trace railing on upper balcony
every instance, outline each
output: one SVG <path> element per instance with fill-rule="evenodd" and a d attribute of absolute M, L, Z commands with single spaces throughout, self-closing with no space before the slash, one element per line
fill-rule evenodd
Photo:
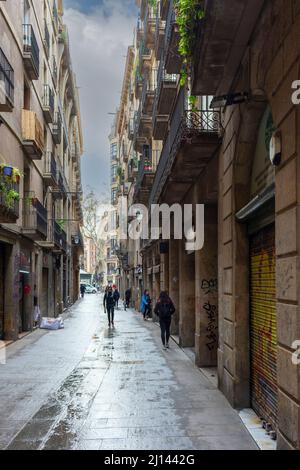
<path fill-rule="evenodd" d="M 175 10 L 173 5 L 173 1 L 171 0 L 170 3 L 168 14 L 166 22 L 165 37 L 165 49 L 169 49 L 168 48 L 170 45 L 170 41 L 171 41 L 174 24 L 176 23 L 176 15 Z"/>
<path fill-rule="evenodd" d="M 14 101 L 14 71 L 6 57 L 2 49 L 0 47 L 0 100 L 2 99 L 3 93 L 5 98 L 8 98 L 13 107 Z M 0 105 L 5 104 L 0 101 Z"/>
<path fill-rule="evenodd" d="M 23 27 L 23 44 L 24 52 L 26 53 L 30 53 L 31 55 L 37 71 L 39 70 L 39 49 L 35 34 L 33 28 L 31 24 L 24 24 Z"/>
<path fill-rule="evenodd" d="M 137 191 L 140 187 L 142 183 L 144 176 L 148 174 L 151 175 L 151 174 L 155 174 L 160 151 L 156 150 L 152 150 L 150 146 L 148 145 L 144 145 L 143 149 L 143 153 L 139 162 L 138 172 L 136 184 L 136 189 Z"/>
<path fill-rule="evenodd" d="M 50 35 L 49 30 L 46 19 L 44 21 L 44 41 L 47 52 L 49 55 L 50 47 Z"/>
<path fill-rule="evenodd" d="M 154 94 L 157 87 L 157 69 L 152 69 L 149 76 L 144 80 L 143 88 L 141 97 L 142 107 L 144 106 L 146 99 L 148 94 Z"/>
<path fill-rule="evenodd" d="M 48 84 L 44 84 L 43 104 L 44 107 L 49 108 L 52 113 L 54 113 L 54 94 L 51 88 Z"/>
<path fill-rule="evenodd" d="M 61 143 L 62 125 L 61 115 L 60 112 L 56 112 L 55 115 L 55 119 L 53 125 L 53 137 L 56 144 L 60 144 Z"/>
<path fill-rule="evenodd" d="M 66 233 L 58 223 L 54 220 L 53 223 L 53 242 L 59 247 L 63 250 L 66 251 L 67 249 L 67 237 Z"/>
<path fill-rule="evenodd" d="M 48 221 L 48 214 L 47 210 L 41 203 L 38 199 L 32 196 L 32 192 L 26 193 L 25 191 L 24 195 L 23 208 L 23 226 L 25 230 L 38 231 L 46 237 L 48 232 L 47 233 Z"/>
<path fill-rule="evenodd" d="M 204 109 L 195 111 L 191 110 L 186 110 L 185 105 L 185 98 L 184 89 L 182 89 L 177 102 L 177 105 L 173 114 L 168 135 L 163 148 L 157 169 L 156 175 L 150 198 L 150 204 L 156 203 L 157 201 L 158 194 L 164 183 L 164 176 L 166 165 L 172 164 L 181 145 L 185 142 L 189 142 L 194 138 L 205 134 L 218 135 L 220 128 L 220 112 L 208 109 Z"/>
<path fill-rule="evenodd" d="M 57 64 L 55 56 L 53 54 L 52 59 L 52 70 L 53 80 L 55 84 L 56 87 L 57 84 L 57 79 L 58 77 Z"/>
<path fill-rule="evenodd" d="M 44 166 L 44 174 L 49 175 L 51 175 L 55 180 L 57 177 L 57 167 L 55 158 L 52 152 L 53 151 L 48 151 L 45 153 Z"/>

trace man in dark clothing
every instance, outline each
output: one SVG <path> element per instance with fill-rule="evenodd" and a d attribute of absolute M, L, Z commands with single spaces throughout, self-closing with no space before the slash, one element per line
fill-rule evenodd
<path fill-rule="evenodd" d="M 113 294 L 114 299 L 116 308 L 118 309 L 118 303 L 120 298 L 120 294 L 117 288 L 116 288 Z"/>
<path fill-rule="evenodd" d="M 86 288 L 84 284 L 81 284 L 80 289 L 82 299 L 83 297 L 84 299 L 85 291 L 86 293 Z"/>
<path fill-rule="evenodd" d="M 164 350 L 169 348 L 170 329 L 172 318 L 172 316 L 175 312 L 175 308 L 172 301 L 169 296 L 167 292 L 161 292 L 159 299 L 154 310 L 159 319 L 161 331 L 161 336 Z"/>
<path fill-rule="evenodd" d="M 104 310 L 107 311 L 109 327 L 112 325 L 113 327 L 114 325 L 114 312 L 115 302 L 112 289 L 113 288 L 109 287 L 106 292 L 104 296 L 103 305 L 104 303 Z"/>
<path fill-rule="evenodd" d="M 131 288 L 130 288 L 126 290 L 125 295 L 125 307 L 128 308 L 129 308 L 131 299 Z"/>

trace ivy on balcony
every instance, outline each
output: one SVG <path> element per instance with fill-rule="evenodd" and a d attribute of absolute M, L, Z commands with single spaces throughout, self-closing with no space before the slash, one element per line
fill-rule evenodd
<path fill-rule="evenodd" d="M 204 15 L 204 10 L 202 4 L 203 2 L 199 0 L 174 0 L 174 6 L 176 13 L 176 21 L 178 25 L 180 38 L 179 45 L 179 52 L 183 59 L 183 66 L 181 72 L 181 85 L 185 85 L 191 74 L 191 70 L 193 61 L 193 56 L 197 38 L 197 28 L 199 21 L 203 19 Z"/>

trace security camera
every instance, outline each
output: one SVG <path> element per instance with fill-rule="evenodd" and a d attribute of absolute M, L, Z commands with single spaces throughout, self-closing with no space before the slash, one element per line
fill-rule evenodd
<path fill-rule="evenodd" d="M 278 166 L 281 164 L 282 156 L 282 146 L 281 133 L 277 130 L 271 137 L 269 153 L 270 159 L 273 166 Z"/>
<path fill-rule="evenodd" d="M 0 126 L 4 124 L 4 122 L 2 118 L 0 116 Z"/>

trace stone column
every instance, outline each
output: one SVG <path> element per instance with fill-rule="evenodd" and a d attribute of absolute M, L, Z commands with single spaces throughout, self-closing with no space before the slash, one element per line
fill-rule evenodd
<path fill-rule="evenodd" d="M 195 344 L 195 254 L 187 254 L 185 247 L 185 239 L 179 242 L 179 329 L 180 345 L 183 347 L 193 347 Z"/>
<path fill-rule="evenodd" d="M 176 309 L 172 322 L 171 331 L 173 335 L 179 335 L 179 255 L 179 241 L 171 239 L 169 245 L 169 295 L 173 302 Z"/>
<path fill-rule="evenodd" d="M 195 253 L 195 293 L 196 303 L 195 307 L 196 313 L 196 323 L 195 342 L 196 364 L 200 367 L 208 367 L 217 365 L 218 331 L 218 234 L 218 228 L 217 224 L 218 218 L 218 211 L 217 206 L 205 206 L 205 241 L 204 248 Z"/>

